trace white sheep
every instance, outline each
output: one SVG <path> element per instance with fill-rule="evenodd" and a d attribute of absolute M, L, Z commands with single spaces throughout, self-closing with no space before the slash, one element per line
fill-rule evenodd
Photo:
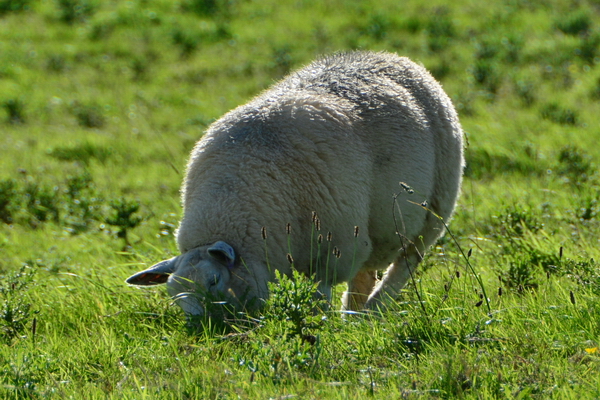
<path fill-rule="evenodd" d="M 188 314 L 204 315 L 207 303 L 216 300 L 235 307 L 259 306 L 268 296 L 268 282 L 275 280 L 275 270 L 290 275 L 292 266 L 302 273 L 315 277 L 321 293 L 330 298 L 332 285 L 348 281 L 348 289 L 343 298 L 343 308 L 350 310 L 372 309 L 397 296 L 426 250 L 444 233 L 443 221 L 450 220 L 460 189 L 463 166 L 463 133 L 451 101 L 437 82 L 425 69 L 407 59 L 390 53 L 357 51 L 323 58 L 293 73 L 248 103 L 231 111 L 211 125 L 192 151 L 182 192 L 184 215 L 177 232 L 178 245 L 181 255 L 159 263 L 130 277 L 126 282 L 136 285 L 167 284 L 168 292 Z M 376 271 L 384 269 L 385 273 L 379 282 Z M 315 212 L 319 222 L 311 220 Z M 330 254 L 335 247 L 337 256 Z"/>

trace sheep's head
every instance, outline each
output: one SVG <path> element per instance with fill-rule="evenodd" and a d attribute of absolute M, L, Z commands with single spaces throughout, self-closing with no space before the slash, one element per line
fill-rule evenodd
<path fill-rule="evenodd" d="M 168 292 L 182 309 L 189 315 L 203 315 L 210 312 L 212 304 L 220 304 L 231 310 L 242 306 L 249 298 L 248 294 L 253 290 L 244 278 L 243 270 L 240 266 L 240 261 L 232 247 L 223 241 L 218 241 L 213 244 L 194 248 L 179 256 L 158 263 L 146 270 L 137 273 L 128 278 L 126 282 L 133 285 L 154 285 L 166 283 Z"/>

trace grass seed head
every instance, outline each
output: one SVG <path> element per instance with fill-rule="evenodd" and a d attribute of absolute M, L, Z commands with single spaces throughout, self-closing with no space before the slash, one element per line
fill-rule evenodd
<path fill-rule="evenodd" d="M 261 235 L 263 240 L 266 240 L 267 236 L 267 233 L 266 228 L 264 225 L 261 229 Z"/>
<path fill-rule="evenodd" d="M 354 228 L 354 236 L 355 238 L 358 237 L 359 233 L 359 228 L 360 227 L 356 226 Z"/>
<path fill-rule="evenodd" d="M 293 264 L 294 261 L 292 255 L 289 253 L 287 253 L 287 259 L 290 264 Z"/>
<path fill-rule="evenodd" d="M 414 192 L 414 191 L 410 186 L 403 182 L 399 182 L 400 186 L 409 194 L 413 194 Z"/>
<path fill-rule="evenodd" d="M 286 225 L 286 231 L 287 235 L 290 235 L 291 233 L 291 225 L 292 224 L 288 223 Z"/>
<path fill-rule="evenodd" d="M 559 250 L 559 260 L 561 260 L 563 255 L 563 247 L 561 246 Z"/>

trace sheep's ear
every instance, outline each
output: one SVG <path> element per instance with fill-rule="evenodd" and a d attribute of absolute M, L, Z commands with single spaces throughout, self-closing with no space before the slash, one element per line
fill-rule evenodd
<path fill-rule="evenodd" d="M 228 267 L 232 267 L 234 263 L 236 256 L 234 249 L 226 243 L 222 241 L 217 241 L 209 248 L 207 250 L 210 255 L 215 258 L 226 263 Z"/>
<path fill-rule="evenodd" d="M 154 285 L 166 283 L 170 275 L 175 271 L 176 261 L 177 256 L 168 260 L 165 260 L 156 264 L 148 269 L 137 273 L 133 275 L 126 280 L 126 283 L 133 285 Z"/>

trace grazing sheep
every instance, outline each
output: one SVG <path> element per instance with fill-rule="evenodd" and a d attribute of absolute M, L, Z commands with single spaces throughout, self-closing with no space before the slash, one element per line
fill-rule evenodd
<path fill-rule="evenodd" d="M 378 307 L 388 298 L 396 297 L 427 249 L 444 233 L 442 220 L 450 220 L 459 193 L 463 167 L 463 134 L 452 103 L 441 87 L 425 69 L 406 58 L 383 52 L 350 52 L 321 59 L 293 73 L 248 103 L 231 111 L 210 126 L 191 154 L 182 191 L 184 215 L 177 232 L 177 241 L 181 255 L 159 263 L 130 277 L 126 282 L 136 285 L 167 284 L 168 292 L 188 314 L 202 315 L 212 300 L 237 307 L 260 306 L 261 300 L 268 297 L 268 282 L 275 280 L 275 269 L 291 275 L 290 260 L 298 271 L 315 277 L 321 293 L 330 297 L 332 284 L 349 282 L 342 306 L 350 311 Z M 376 271 L 385 269 L 382 281 L 377 280 Z M 320 233 L 325 237 L 319 245 L 317 237 Z M 335 246 L 337 257 L 330 254 Z"/>

